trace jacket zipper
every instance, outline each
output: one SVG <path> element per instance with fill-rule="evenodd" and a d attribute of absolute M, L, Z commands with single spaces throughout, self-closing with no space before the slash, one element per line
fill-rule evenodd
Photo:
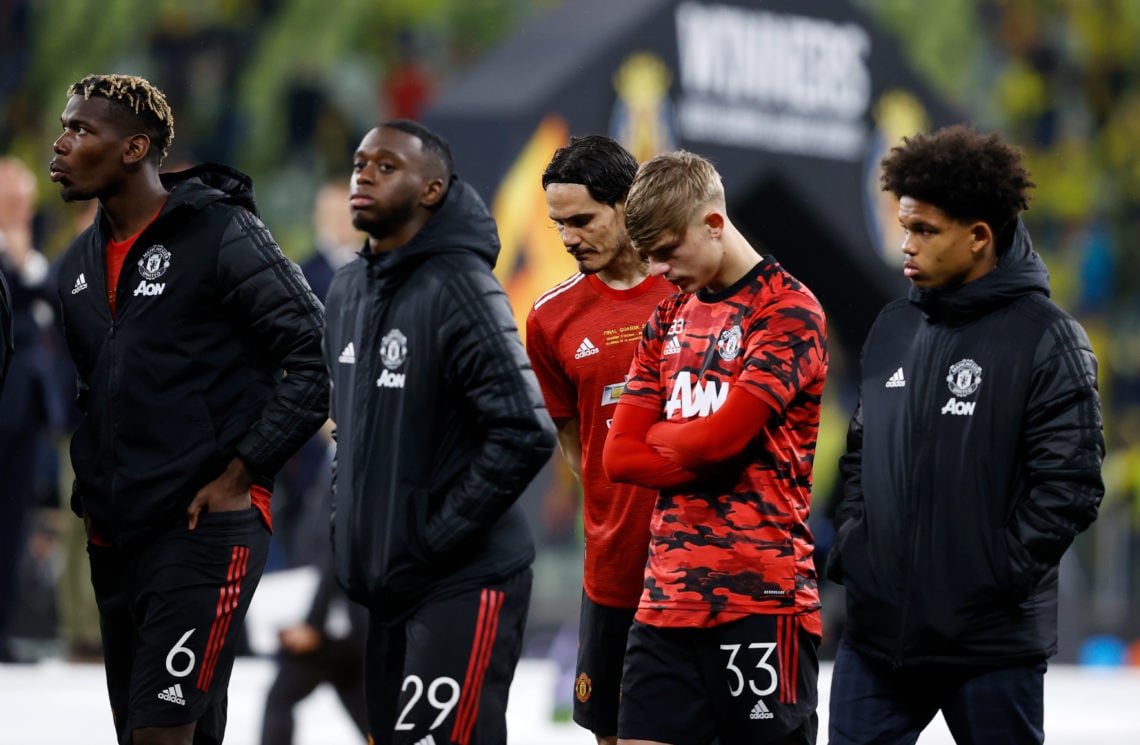
<path fill-rule="evenodd" d="M 354 384 L 352 392 L 354 409 L 363 414 L 363 421 L 355 426 L 353 454 L 353 480 L 361 484 L 366 483 L 368 471 L 366 453 L 371 446 L 370 437 L 376 417 L 377 393 L 374 389 L 376 374 L 374 367 L 376 340 L 383 318 L 376 311 L 376 301 L 383 291 L 383 285 L 374 292 L 371 279 L 365 275 L 366 292 L 362 293 L 350 339 L 359 338 L 360 342 L 357 362 L 364 374 L 360 387 Z M 361 576 L 366 578 L 366 583 L 372 581 L 382 585 L 387 578 L 391 547 L 390 535 L 393 528 L 395 500 L 389 498 L 384 506 L 384 523 L 377 529 L 376 521 L 364 519 L 366 499 L 354 498 L 354 519 L 359 522 L 355 529 L 359 546 L 367 546 L 378 540 L 379 566 L 369 567 L 367 558 L 358 551 L 357 558 L 363 570 Z M 355 400 L 362 389 L 364 393 L 363 400 Z"/>
<path fill-rule="evenodd" d="M 116 336 L 118 321 L 112 316 L 107 337 L 107 352 L 110 362 L 110 371 L 108 383 L 108 407 L 106 415 L 107 426 L 106 441 L 111 453 L 110 464 L 111 482 L 110 487 L 111 519 L 114 523 L 112 531 L 114 538 L 112 542 L 117 545 L 121 542 L 122 512 L 119 502 L 117 483 L 119 470 L 119 463 L 116 419 L 118 415 L 118 397 L 120 372 Z"/>
<path fill-rule="evenodd" d="M 915 496 L 910 504 L 907 517 L 910 525 L 910 544 L 907 570 L 903 578 L 902 587 L 902 603 L 898 635 L 896 641 L 893 665 L 896 669 L 902 667 L 904 660 L 904 650 L 912 593 L 911 589 L 914 583 L 917 570 L 921 511 L 921 497 Z M 930 411 L 933 404 L 933 392 L 937 389 L 924 385 L 926 381 L 915 375 L 915 390 L 922 393 L 906 404 L 915 406 L 917 412 Z M 912 461 L 908 482 L 911 486 L 919 484 L 919 475 L 926 472 L 922 463 L 916 456 Z M 921 429 L 920 416 L 913 416 L 907 437 L 910 443 L 920 441 L 922 433 L 915 430 Z M 924 360 L 928 358 L 928 344 L 923 338 L 911 359 Z M 918 488 L 908 489 L 909 495 L 916 495 L 921 492 Z M 911 455 L 917 451 L 912 448 Z"/>

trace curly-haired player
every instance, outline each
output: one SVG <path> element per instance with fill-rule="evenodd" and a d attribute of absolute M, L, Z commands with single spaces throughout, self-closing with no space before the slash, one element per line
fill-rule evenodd
<path fill-rule="evenodd" d="M 60 264 L 58 289 L 68 347 L 77 367 L 81 419 L 70 446 L 75 475 L 72 509 L 86 521 L 93 584 L 99 608 L 109 696 L 121 745 L 205 745 L 222 742 L 226 718 L 226 692 L 243 619 L 267 558 L 270 522 L 269 499 L 276 470 L 327 418 L 328 377 L 320 355 L 323 310 L 296 266 L 286 259 L 257 215 L 250 178 L 232 169 L 207 163 L 183 172 L 160 174 L 159 167 L 173 139 L 173 117 L 162 92 L 142 78 L 122 75 L 87 76 L 70 87 L 49 169 L 65 201 L 98 199 L 96 221 L 71 244 Z"/>
<path fill-rule="evenodd" d="M 870 330 L 863 353 L 860 402 L 850 423 L 847 452 L 841 460 L 844 493 L 836 515 L 837 532 L 827 574 L 846 586 L 847 622 L 833 670 L 829 726 L 830 743 L 912 742 L 940 710 L 957 742 L 1042 743 L 1045 660 L 1057 650 L 1057 564 L 1075 536 L 1095 519 L 1103 491 L 1100 469 L 1104 450 L 1094 354 L 1082 327 L 1050 301 L 1047 273 L 1018 214 L 1028 206 L 1029 179 L 1018 151 L 995 136 L 956 126 L 904 139 L 883 161 L 882 186 L 899 198 L 898 217 L 904 230 L 904 273 L 914 286 L 908 297 L 888 304 Z"/>

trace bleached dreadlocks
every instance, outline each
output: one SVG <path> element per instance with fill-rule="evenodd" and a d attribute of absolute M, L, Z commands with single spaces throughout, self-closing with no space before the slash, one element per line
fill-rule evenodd
<path fill-rule="evenodd" d="M 105 98 L 119 105 L 124 116 L 124 125 L 139 126 L 157 147 L 152 148 L 152 154 L 156 155 L 161 166 L 174 139 L 174 124 L 172 112 L 162 91 L 143 78 L 129 75 L 110 74 L 106 75 L 89 75 L 71 85 L 68 90 L 68 95 L 83 95 L 86 100 L 93 96 Z M 132 113 L 136 121 L 126 120 Z"/>

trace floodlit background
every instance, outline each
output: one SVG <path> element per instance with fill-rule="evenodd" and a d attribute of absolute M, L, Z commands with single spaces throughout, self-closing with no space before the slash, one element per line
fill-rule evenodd
<path fill-rule="evenodd" d="M 175 142 L 166 167 L 173 170 L 204 161 L 221 161 L 253 175 L 263 218 L 290 257 L 308 267 L 358 246 L 342 200 L 353 149 L 372 124 L 393 116 L 423 119 L 453 142 L 459 172 L 477 187 L 498 221 L 504 249 L 497 270 L 521 319 L 538 293 L 573 272 L 545 212 L 538 175 L 555 148 L 572 135 L 599 131 L 619 138 L 641 159 L 679 146 L 710 156 L 725 173 L 731 211 L 757 247 L 774 254 L 818 292 L 833 326 L 832 363 L 816 467 L 813 527 L 822 557 L 829 546 L 837 459 L 854 398 L 852 377 L 864 328 L 885 300 L 903 291 L 892 205 L 877 191 L 877 159 L 903 135 L 961 120 L 998 132 L 1023 148 L 1037 188 L 1025 219 L 1051 272 L 1055 300 L 1085 324 L 1098 354 L 1108 450 L 1101 517 L 1065 557 L 1061 572 L 1060 651 L 1046 683 L 1049 742 L 1075 742 L 1085 721 L 1085 742 L 1140 742 L 1140 716 L 1128 708 L 1140 695 L 1140 131 L 1140 3 L 1133 0 L 945 0 L 932 4 L 897 0 L 726 0 L 707 2 L 672 0 L 197 0 L 0 0 L 0 155 L 22 160 L 35 176 L 30 257 L 0 248 L 0 270 L 24 292 L 22 348 L 0 403 L 0 523 L 11 528 L 2 545 L 15 586 L 0 667 L 0 743 L 58 742 L 78 734 L 108 730 L 96 625 L 79 522 L 66 508 L 71 483 L 65 445 L 74 420 L 72 374 L 56 328 L 50 286 L 51 264 L 92 215 L 85 205 L 64 205 L 46 174 L 68 84 L 94 71 L 144 75 L 166 91 L 175 115 Z M 577 486 L 557 456 L 523 497 L 539 545 L 534 600 L 512 718 L 513 743 L 589 742 L 589 737 L 565 720 L 570 703 L 582 550 Z M 325 448 L 318 441 L 281 473 L 274 499 L 276 531 L 271 562 L 231 691 L 231 742 L 254 742 L 272 668 L 276 630 L 300 612 L 288 599 L 305 597 L 304 567 L 314 561 L 324 523 Z M 299 743 L 351 742 L 352 732 L 329 691 L 321 691 L 300 709 Z M 842 589 L 824 582 L 826 659 L 842 626 Z M 775 69 L 804 50 L 776 45 L 815 38 L 836 64 Z M 12 170 L 0 170 L 0 206 L 14 204 Z M 734 44 L 757 53 L 727 60 Z M 802 35 L 767 33 L 792 23 Z M 933 731 L 922 742 L 948 741 Z"/>

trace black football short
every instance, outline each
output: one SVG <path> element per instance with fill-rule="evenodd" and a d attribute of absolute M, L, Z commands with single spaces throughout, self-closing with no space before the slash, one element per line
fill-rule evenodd
<path fill-rule="evenodd" d="M 365 685 L 371 741 L 393 745 L 409 745 L 455 743 L 459 745 L 500 745 L 506 742 L 506 709 L 509 691 L 520 654 L 533 577 L 530 567 L 502 582 L 468 588 L 424 603 L 402 622 L 386 625 L 371 617 L 365 660 Z"/>
<path fill-rule="evenodd" d="M 711 628 L 659 628 L 635 622 L 630 632 L 624 670 L 618 732 L 620 738 L 701 745 L 718 739 L 722 745 L 750 745 L 754 743 L 809 745 L 816 742 L 817 719 L 818 637 L 804 631 L 796 615 L 755 615 Z"/>
<path fill-rule="evenodd" d="M 120 744 L 129 745 L 134 728 L 180 726 L 197 720 L 195 743 L 221 743 L 226 721 L 226 693 L 242 622 L 265 565 L 270 535 L 255 507 L 242 511 L 202 513 L 194 531 L 181 524 L 136 549 L 118 549 L 88 544 L 95 595 L 99 607 L 109 694 Z"/>
<path fill-rule="evenodd" d="M 599 736 L 611 737 L 617 735 L 618 709 L 621 692 L 621 680 L 628 635 L 636 609 L 616 608 L 595 603 L 583 591 L 581 604 L 579 630 L 579 644 L 573 694 L 573 719 L 578 724 Z"/>

